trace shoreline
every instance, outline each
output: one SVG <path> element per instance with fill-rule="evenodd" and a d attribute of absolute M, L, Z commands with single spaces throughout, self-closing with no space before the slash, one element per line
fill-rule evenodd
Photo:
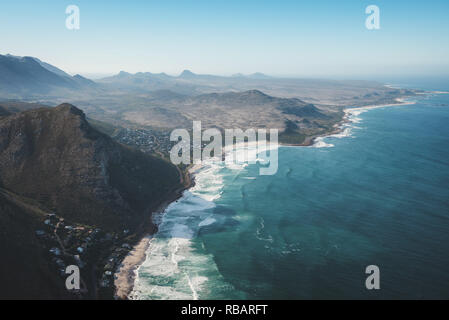
<path fill-rule="evenodd" d="M 359 107 L 347 107 L 343 109 L 344 115 L 340 121 L 334 125 L 335 129 L 331 131 L 324 134 L 313 136 L 306 138 L 304 142 L 299 144 L 289 144 L 279 143 L 279 147 L 310 147 L 314 146 L 317 142 L 316 140 L 321 138 L 322 139 L 338 134 L 342 133 L 344 131 L 344 127 L 346 123 L 350 122 L 349 117 L 354 111 L 362 111 L 387 107 L 391 107 L 416 104 L 416 101 L 406 101 L 405 98 L 395 98 L 396 103 L 390 103 L 378 105 L 370 105 Z"/>
<path fill-rule="evenodd" d="M 158 224 L 154 220 L 154 216 L 162 215 L 170 204 L 176 201 L 183 196 L 184 192 L 194 186 L 195 184 L 193 175 L 194 167 L 188 167 L 185 173 L 181 178 L 183 182 L 183 187 L 175 190 L 172 196 L 162 202 L 155 210 L 151 212 L 150 218 L 155 226 L 155 230 L 146 232 L 136 244 L 132 248 L 121 262 L 114 274 L 114 300 L 129 300 L 129 296 L 133 290 L 135 281 L 139 267 L 145 260 L 147 256 L 147 251 L 153 237 L 157 232 Z"/>
<path fill-rule="evenodd" d="M 147 257 L 147 252 L 154 235 L 157 231 L 158 223 L 152 222 L 156 225 L 156 229 L 153 233 L 148 232 L 134 245 L 132 249 L 121 262 L 114 275 L 114 298 L 120 300 L 128 300 L 133 289 L 138 270 Z M 300 144 L 285 144 L 279 143 L 279 147 L 311 147 L 317 143 L 317 139 L 329 137 L 343 132 L 346 123 L 351 122 L 349 116 L 354 112 L 380 108 L 416 104 L 414 101 L 407 101 L 403 98 L 397 98 L 395 103 L 391 103 L 379 105 L 369 105 L 361 107 L 343 108 L 344 115 L 340 121 L 334 125 L 335 130 L 330 131 L 325 134 L 308 137 L 304 143 Z M 162 215 L 170 204 L 176 201 L 183 196 L 183 192 L 195 186 L 194 177 L 195 173 L 201 168 L 201 165 L 190 165 L 186 170 L 182 179 L 184 186 L 174 192 L 174 196 L 161 203 L 158 208 L 151 213 L 151 219 L 158 215 Z"/>

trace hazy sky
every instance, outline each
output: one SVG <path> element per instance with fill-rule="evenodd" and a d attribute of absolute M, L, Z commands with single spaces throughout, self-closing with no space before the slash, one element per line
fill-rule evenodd
<path fill-rule="evenodd" d="M 365 76 L 399 74 L 407 75 L 432 74 L 449 75 L 449 0 L 408 1 L 402 0 L 364 0 L 262 1 L 212 1 L 135 1 L 86 1 L 82 0 L 60 1 L 1 1 L 0 5 L 0 53 L 34 56 L 57 66 L 68 72 L 85 74 L 147 71 L 177 74 L 186 68 L 198 73 L 224 74 L 261 72 L 273 75 L 316 76 Z M 380 30 L 366 30 L 365 25 L 365 8 L 373 3 L 380 8 Z M 65 28 L 66 6 L 74 4 L 80 8 L 80 30 L 69 30 Z"/>

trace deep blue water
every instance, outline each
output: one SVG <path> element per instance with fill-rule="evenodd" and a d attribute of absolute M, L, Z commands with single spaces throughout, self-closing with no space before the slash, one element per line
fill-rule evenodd
<path fill-rule="evenodd" d="M 146 262 L 141 266 L 135 292 L 138 298 L 164 298 L 321 299 L 358 299 L 449 298 L 449 94 L 421 97 L 415 105 L 388 107 L 368 111 L 357 116 L 361 121 L 352 125 L 350 136 L 342 138 L 331 137 L 323 140 L 334 146 L 327 148 L 301 147 L 280 147 L 279 152 L 279 170 L 275 176 L 259 176 L 257 164 L 234 169 L 219 167 L 204 168 L 197 176 L 198 186 L 166 211 L 161 230 L 152 243 Z M 366 290 L 365 285 L 365 267 L 376 264 L 380 269 L 380 290 Z"/>

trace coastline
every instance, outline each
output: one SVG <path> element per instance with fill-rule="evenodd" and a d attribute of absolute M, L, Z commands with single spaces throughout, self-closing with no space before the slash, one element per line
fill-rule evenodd
<path fill-rule="evenodd" d="M 147 255 L 147 251 L 151 242 L 153 235 L 157 233 L 158 224 L 153 221 L 154 226 L 155 224 L 155 230 L 147 231 L 142 237 L 132 248 L 121 262 L 114 275 L 114 299 L 119 300 L 128 300 L 129 296 L 133 289 L 138 269 L 145 260 Z M 184 191 L 189 189 L 194 186 L 193 172 L 197 169 L 194 167 L 188 167 L 185 173 L 181 177 L 183 183 L 183 187 L 175 190 L 172 197 L 170 197 L 161 203 L 155 210 L 151 212 L 150 219 L 154 219 L 155 216 L 162 215 L 168 206 L 183 196 Z"/>
<path fill-rule="evenodd" d="M 115 289 L 114 298 L 121 300 L 128 300 L 133 289 L 138 270 L 140 266 L 146 259 L 148 249 L 154 234 L 156 234 L 158 223 L 155 221 L 156 229 L 151 233 L 146 233 L 131 250 L 123 260 L 114 275 L 114 283 Z M 417 103 L 413 101 L 407 101 L 403 98 L 397 98 L 395 103 L 391 103 L 379 105 L 369 105 L 361 107 L 347 108 L 343 109 L 344 115 L 341 121 L 334 125 L 335 130 L 320 135 L 308 137 L 304 143 L 300 144 L 284 144 L 280 143 L 279 146 L 300 146 L 307 147 L 314 146 L 321 139 L 344 132 L 346 123 L 351 122 L 349 118 L 353 113 L 374 109 L 394 106 L 411 105 Z M 184 192 L 194 186 L 194 173 L 201 168 L 201 165 L 191 165 L 186 170 L 182 177 L 183 187 L 175 191 L 174 196 L 166 200 L 154 211 L 150 214 L 152 219 L 158 215 L 162 215 L 170 204 L 181 198 Z"/>
<path fill-rule="evenodd" d="M 395 101 L 397 103 L 390 103 L 378 105 L 370 105 L 359 107 L 347 107 L 342 110 L 344 113 L 342 120 L 334 125 L 335 129 L 329 132 L 315 136 L 307 137 L 303 143 L 299 144 L 289 144 L 279 143 L 279 146 L 286 147 L 312 147 L 321 139 L 335 135 L 340 134 L 345 131 L 345 123 L 351 122 L 349 118 L 350 115 L 355 112 L 362 112 L 366 110 L 376 109 L 381 108 L 416 104 L 416 101 L 406 101 L 405 98 L 396 98 Z"/>

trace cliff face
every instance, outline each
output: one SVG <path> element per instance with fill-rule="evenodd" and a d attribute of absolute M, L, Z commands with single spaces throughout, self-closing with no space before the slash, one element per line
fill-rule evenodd
<path fill-rule="evenodd" d="M 87 121 L 82 111 L 69 104 L 63 104 L 55 108 L 43 108 L 24 112 L 0 118 L 0 186 L 12 192 L 37 200 L 47 208 L 57 211 L 62 217 L 81 223 L 115 229 L 121 227 L 133 228 L 138 224 L 145 209 L 154 205 L 178 186 L 179 177 L 175 167 L 163 161 L 130 149 L 115 142 L 107 136 L 92 128 Z"/>
<path fill-rule="evenodd" d="M 22 298 L 43 299 L 112 297 L 111 276 L 104 272 L 114 270 L 127 251 L 129 241 L 133 241 L 143 225 L 150 222 L 148 211 L 169 197 L 180 187 L 177 168 L 169 163 L 123 146 L 90 126 L 82 111 L 69 104 L 64 104 L 54 108 L 40 108 L 16 113 L 5 107 L 0 115 L 0 255 L 0 298 Z M 72 264 L 80 265 L 83 288 L 82 293 L 72 293 L 65 289 L 65 267 Z"/>

